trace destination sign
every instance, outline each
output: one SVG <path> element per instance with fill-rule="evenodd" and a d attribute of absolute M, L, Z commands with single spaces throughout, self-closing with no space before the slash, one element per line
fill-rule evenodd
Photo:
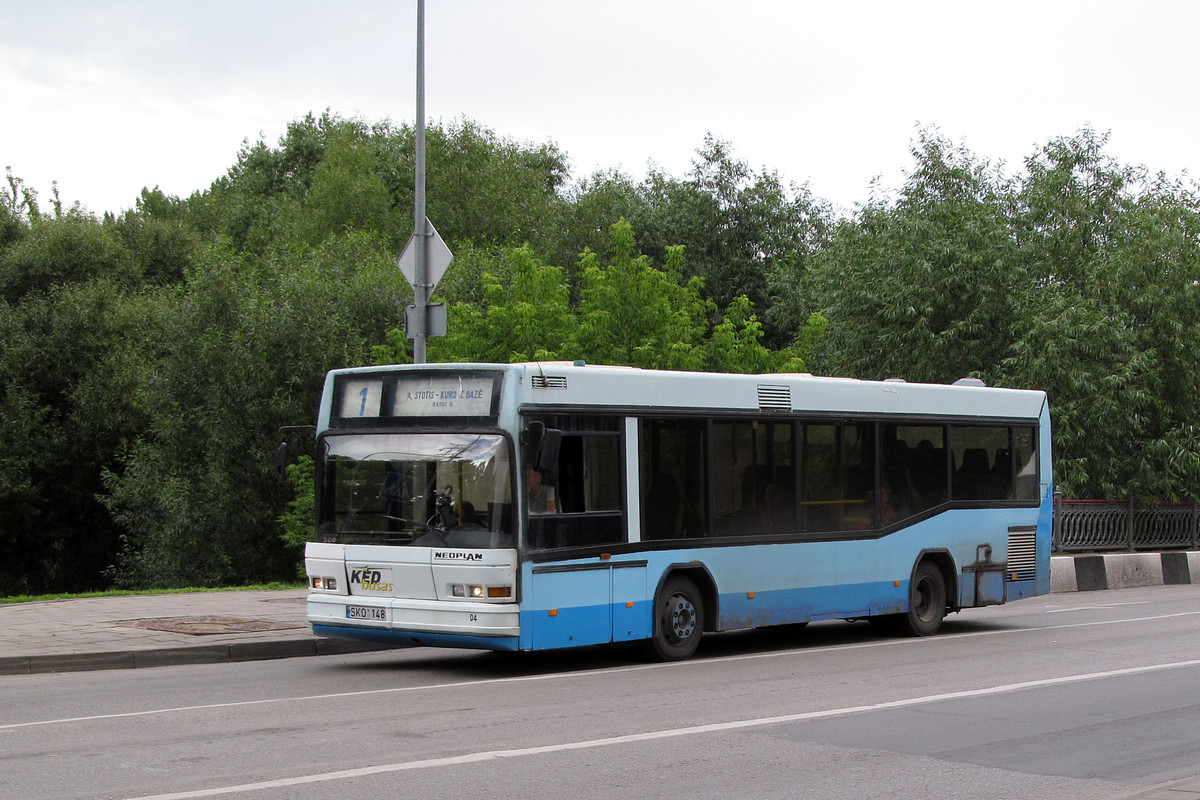
<path fill-rule="evenodd" d="M 474 377 L 451 375 L 423 375 L 399 380 L 395 390 L 392 412 L 393 416 L 487 416 L 491 414 L 494 382 L 493 377 Z"/>

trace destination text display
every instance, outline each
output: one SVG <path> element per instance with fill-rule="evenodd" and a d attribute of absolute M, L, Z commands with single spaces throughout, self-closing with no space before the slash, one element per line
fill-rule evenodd
<path fill-rule="evenodd" d="M 415 380 L 400 380 L 396 386 L 392 412 L 393 416 L 485 416 L 490 415 L 492 404 L 493 379 L 489 377 L 437 376 L 423 376 Z"/>

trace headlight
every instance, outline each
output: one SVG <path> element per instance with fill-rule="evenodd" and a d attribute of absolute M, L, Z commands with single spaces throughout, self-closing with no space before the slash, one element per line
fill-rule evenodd
<path fill-rule="evenodd" d="M 494 586 L 450 584 L 449 589 L 451 597 L 462 598 L 481 599 L 485 598 L 494 599 L 502 599 L 511 598 L 513 594 L 511 586 Z"/>

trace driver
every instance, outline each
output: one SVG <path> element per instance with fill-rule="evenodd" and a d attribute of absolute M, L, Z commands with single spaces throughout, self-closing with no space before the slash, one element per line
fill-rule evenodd
<path fill-rule="evenodd" d="M 531 467 L 526 469 L 527 490 L 530 513 L 551 513 L 557 511 L 554 487 L 545 483 L 543 473 Z"/>

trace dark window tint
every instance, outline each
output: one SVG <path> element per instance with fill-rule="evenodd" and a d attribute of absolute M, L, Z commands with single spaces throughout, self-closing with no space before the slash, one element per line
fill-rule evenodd
<path fill-rule="evenodd" d="M 703 420 L 659 419 L 644 419 L 641 423 L 641 491 L 643 540 L 699 537 L 707 534 L 708 505 L 707 478 L 708 449 L 707 422 Z"/>
<path fill-rule="evenodd" d="M 948 499 L 948 476 L 944 426 L 887 424 L 881 427 L 882 459 L 880 496 L 881 526 L 884 527 L 942 504 Z"/>
<path fill-rule="evenodd" d="M 1017 471 L 1014 483 L 1014 498 L 1025 500 L 1036 499 L 1040 496 L 1040 477 L 1036 430 L 1032 428 L 1014 428 L 1015 467 Z"/>
<path fill-rule="evenodd" d="M 951 426 L 951 435 L 953 472 L 951 484 L 952 499 L 974 501 L 1004 499 L 1012 497 L 1013 459 L 1010 438 L 1010 429 L 1006 427 L 983 427 Z"/>
<path fill-rule="evenodd" d="M 714 511 L 714 534 L 724 536 L 784 533 L 795 531 L 795 472 L 793 463 L 792 424 L 755 421 L 715 421 L 712 428 L 713 449 L 712 460 Z"/>
<path fill-rule="evenodd" d="M 845 423 L 811 423 L 804 426 L 802 465 L 802 523 L 804 531 L 864 530 L 875 526 L 875 424 L 871 422 L 849 422 Z"/>

